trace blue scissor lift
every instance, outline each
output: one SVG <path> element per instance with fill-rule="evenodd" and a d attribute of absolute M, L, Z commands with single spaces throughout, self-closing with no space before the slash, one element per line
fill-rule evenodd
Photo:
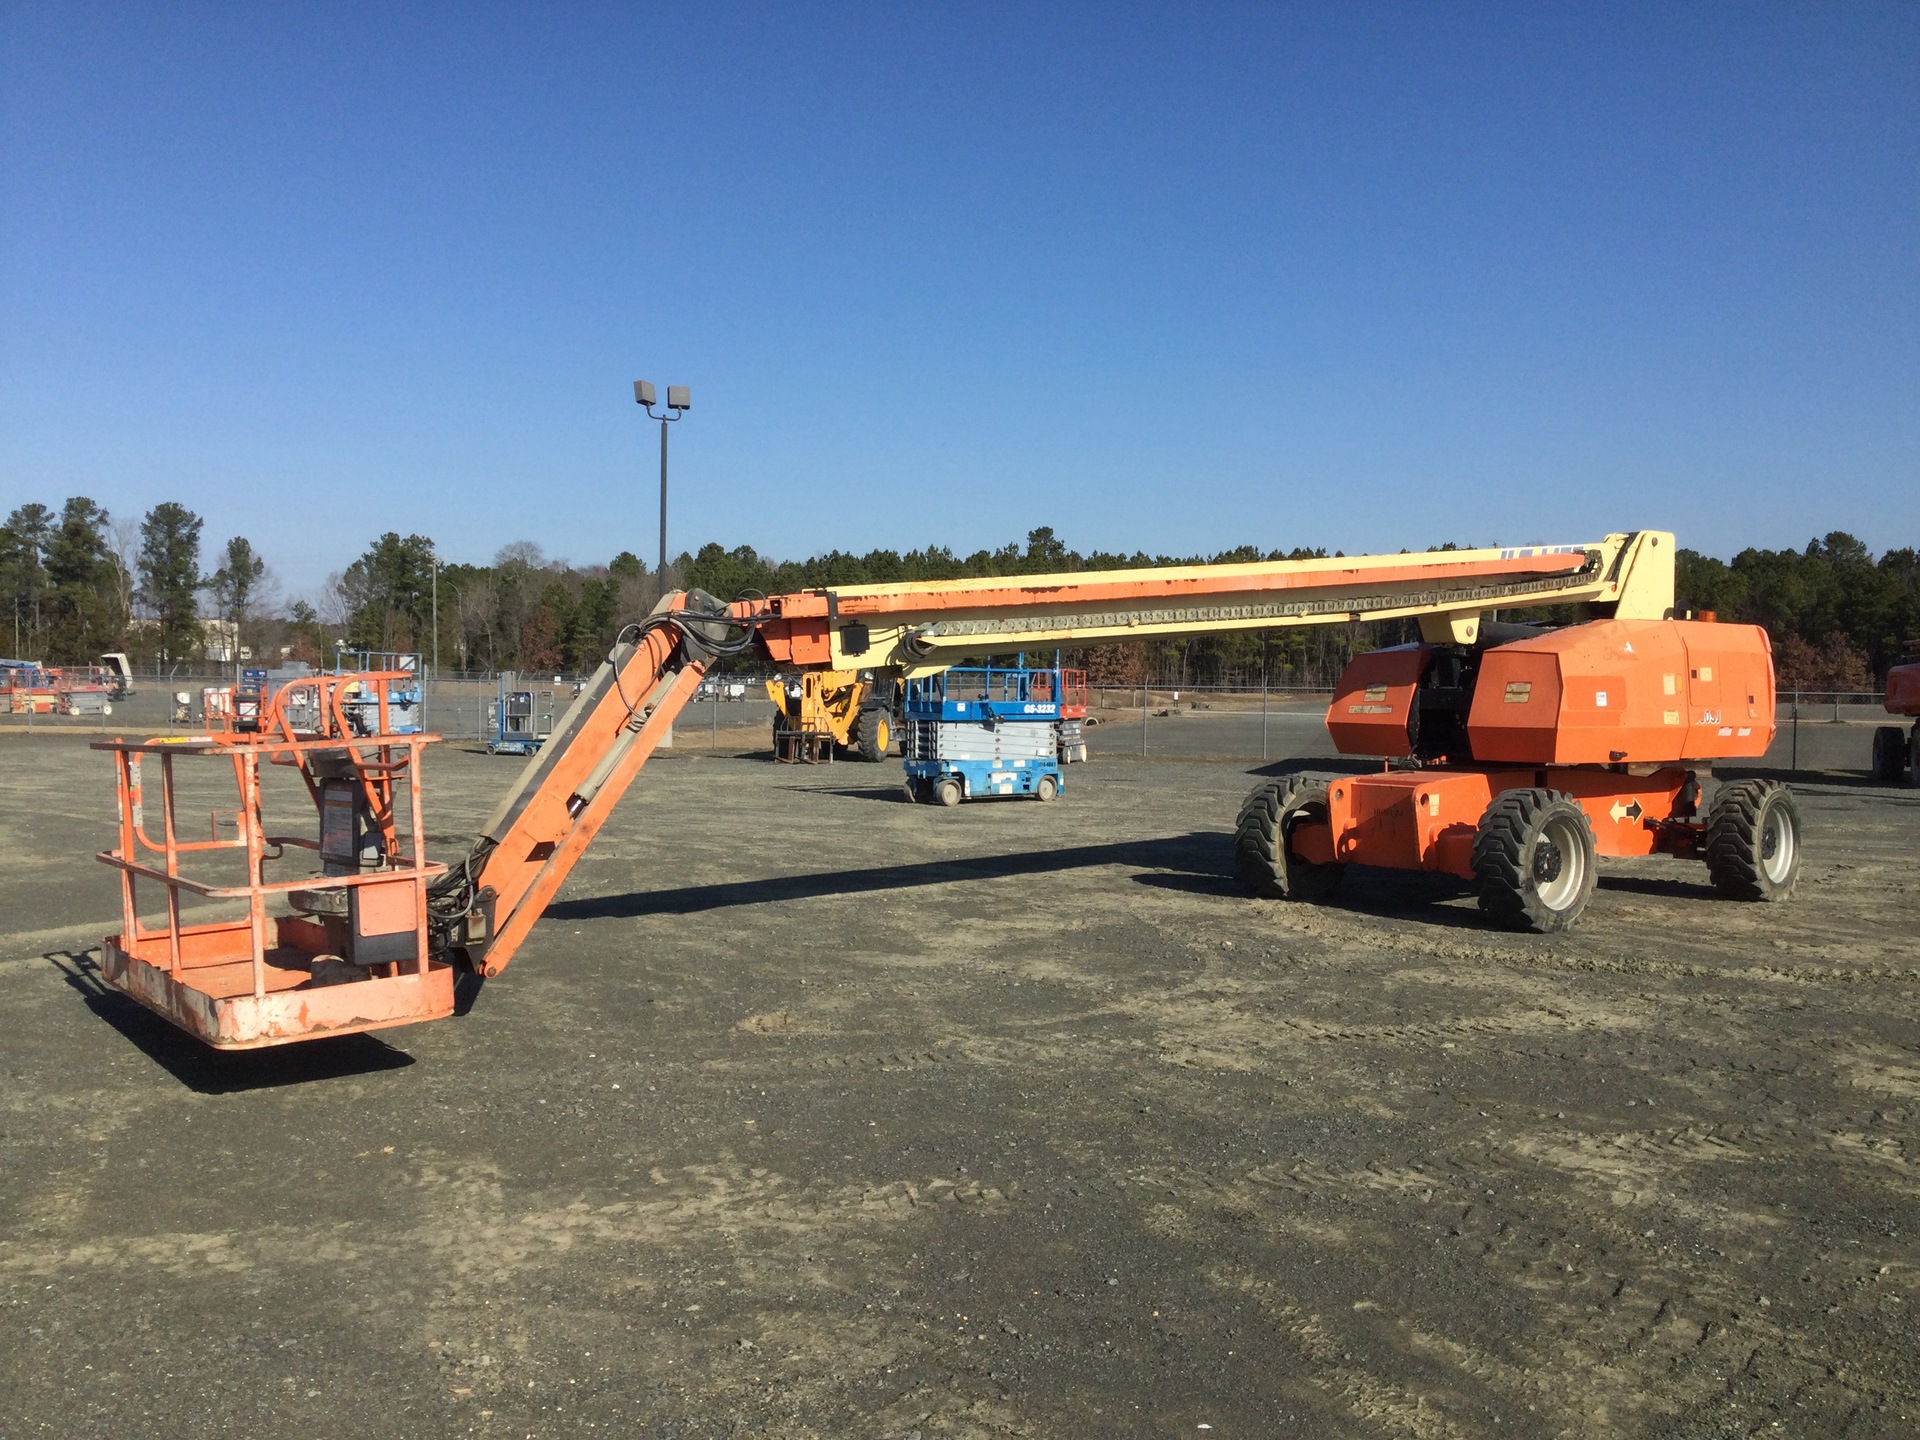
<path fill-rule="evenodd" d="M 417 652 L 394 652 L 337 650 L 335 675 L 381 671 L 404 671 L 411 678 L 388 681 L 388 716 L 387 733 L 404 734 L 418 733 L 423 727 L 422 655 Z M 379 696 L 357 688 L 343 699 L 342 708 L 358 733 L 370 734 L 380 731 Z"/>
<path fill-rule="evenodd" d="M 989 667 L 958 667 L 907 682 L 903 707 L 906 794 L 913 802 L 957 805 L 961 800 L 995 796 L 1027 796 L 1049 802 L 1063 790 L 1062 759 L 1085 757 L 1079 730 L 1086 708 L 1086 672 L 1059 668 Z"/>

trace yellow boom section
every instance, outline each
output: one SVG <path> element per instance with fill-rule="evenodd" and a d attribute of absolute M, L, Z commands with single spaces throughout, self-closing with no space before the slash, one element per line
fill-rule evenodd
<path fill-rule="evenodd" d="M 1483 615 L 1496 610 L 1576 603 L 1592 606 L 1596 615 L 1641 619 L 1666 619 L 1674 604 L 1674 537 L 1665 531 L 1613 534 L 1596 543 L 1127 570 L 841 587 L 778 597 L 765 603 L 771 615 L 743 602 L 735 613 L 758 612 L 760 648 L 777 665 L 854 670 L 888 665 L 908 673 L 942 668 L 965 656 L 1057 645 L 1088 645 L 1147 637 L 1418 616 L 1426 639 L 1472 643 Z"/>

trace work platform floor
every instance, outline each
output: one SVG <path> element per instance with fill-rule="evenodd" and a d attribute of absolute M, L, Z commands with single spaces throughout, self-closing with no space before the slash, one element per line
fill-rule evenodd
<path fill-rule="evenodd" d="M 95 984 L 96 944 L 118 915 L 113 877 L 90 857 L 113 832 L 110 767 L 74 737 L 2 735 L 0 755 L 0 1436 L 715 1436 L 1911 1436 L 1920 1420 L 1920 795 L 1829 772 L 1804 782 L 1807 861 L 1797 899 L 1777 908 L 1716 902 L 1699 868 L 1664 859 L 1609 863 L 1583 928 L 1551 939 L 1492 934 L 1446 882 L 1362 872 L 1330 908 L 1249 901 L 1231 878 L 1227 831 L 1260 762 L 1105 756 L 1071 771 L 1063 799 L 924 808 L 900 800 L 897 765 L 806 768 L 683 747 L 650 767 L 512 966 L 458 1019 L 263 1054 L 214 1055 Z M 433 858 L 452 859 L 519 764 L 441 746 L 427 765 Z"/>

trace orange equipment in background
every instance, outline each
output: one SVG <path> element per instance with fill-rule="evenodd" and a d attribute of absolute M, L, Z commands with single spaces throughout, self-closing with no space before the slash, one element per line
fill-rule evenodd
<path fill-rule="evenodd" d="M 1920 719 L 1916 719 L 1909 733 L 1896 726 L 1878 726 L 1874 736 L 1872 755 L 1872 775 L 1878 783 L 1896 784 L 1904 780 L 1920 788 Z M 1920 641 L 1912 641 L 1905 647 L 1912 660 L 1889 668 L 1883 702 L 1887 714 L 1905 717 L 1920 717 Z"/>
<path fill-rule="evenodd" d="M 1734 898 L 1773 901 L 1791 892 L 1799 864 L 1799 815 L 1790 791 L 1769 781 L 1726 784 L 1708 806 L 1701 786 L 1716 760 L 1762 756 L 1776 733 L 1774 678 L 1768 639 L 1759 627 L 1666 620 L 1612 619 L 1543 631 L 1487 626 L 1488 646 L 1411 645 L 1360 655 L 1350 664 L 1328 709 L 1327 726 L 1341 752 L 1398 759 L 1404 768 L 1323 783 L 1291 777 L 1255 788 L 1240 812 L 1235 839 L 1241 872 L 1255 893 L 1274 898 L 1326 898 L 1348 863 L 1447 873 L 1478 882 L 1482 911 L 1509 928 L 1551 932 L 1574 924 L 1593 891 L 1596 856 L 1674 855 L 1705 860 L 1718 890 Z"/>

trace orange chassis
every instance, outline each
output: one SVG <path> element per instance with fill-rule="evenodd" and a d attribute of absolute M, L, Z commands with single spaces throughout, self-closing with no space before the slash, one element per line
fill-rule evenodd
<path fill-rule="evenodd" d="M 1328 784 L 1326 821 L 1304 818 L 1288 830 L 1289 849 L 1296 858 L 1314 864 L 1349 863 L 1434 872 L 1474 879 L 1473 852 L 1478 825 L 1497 794 L 1533 787 L 1571 795 L 1591 822 L 1597 854 L 1619 858 L 1662 853 L 1691 858 L 1698 855 L 1704 827 L 1695 817 L 1700 790 L 1693 769 L 1666 766 L 1638 776 L 1581 767 L 1545 767 L 1395 771 L 1337 779 Z"/>

